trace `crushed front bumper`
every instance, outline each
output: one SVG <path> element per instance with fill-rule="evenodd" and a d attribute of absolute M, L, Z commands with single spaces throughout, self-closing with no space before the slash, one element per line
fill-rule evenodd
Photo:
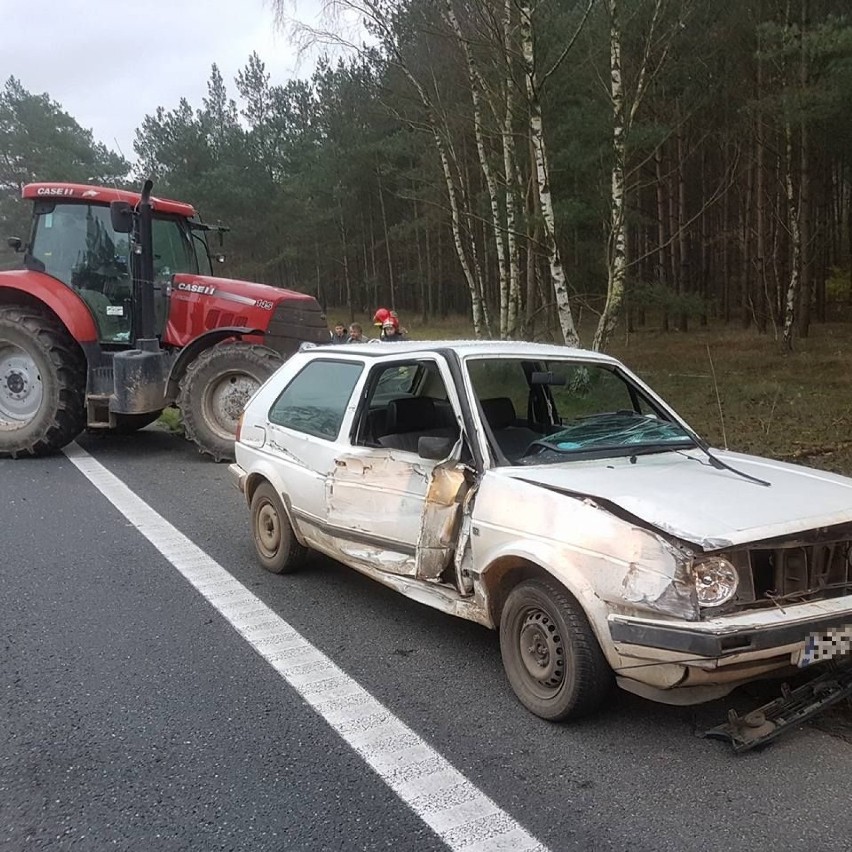
<path fill-rule="evenodd" d="M 659 690 L 669 690 L 690 687 L 725 687 L 725 692 L 746 681 L 800 665 L 806 644 L 813 635 L 842 630 L 852 624 L 852 595 L 836 598 L 707 619 L 699 622 L 676 621 L 619 614 L 608 615 L 608 625 L 614 650 L 621 660 L 615 667 L 617 675 Z"/>

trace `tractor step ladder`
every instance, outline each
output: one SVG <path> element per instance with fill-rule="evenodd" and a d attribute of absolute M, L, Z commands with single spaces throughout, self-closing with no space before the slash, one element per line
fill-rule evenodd
<path fill-rule="evenodd" d="M 93 394 L 89 393 L 86 398 L 87 418 L 87 427 L 90 429 L 109 429 L 114 427 L 115 423 L 114 415 L 112 415 L 109 408 L 111 394 Z"/>

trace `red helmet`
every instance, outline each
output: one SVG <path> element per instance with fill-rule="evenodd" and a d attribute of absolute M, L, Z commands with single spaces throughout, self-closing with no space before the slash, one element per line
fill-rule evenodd
<path fill-rule="evenodd" d="M 388 320 L 392 316 L 392 312 L 386 308 L 379 308 L 375 313 L 373 320 L 375 326 L 382 326 L 384 322 Z"/>

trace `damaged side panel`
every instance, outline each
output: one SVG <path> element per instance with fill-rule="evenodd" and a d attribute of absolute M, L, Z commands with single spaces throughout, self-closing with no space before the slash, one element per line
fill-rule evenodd
<path fill-rule="evenodd" d="M 420 532 L 417 542 L 417 576 L 422 579 L 437 579 L 444 571 L 456 547 L 459 536 L 461 506 L 467 489 L 466 469 L 453 461 L 438 464 L 434 470 L 425 498 L 420 524 Z"/>
<path fill-rule="evenodd" d="M 475 563 L 480 571 L 517 544 L 517 529 L 524 529 L 528 541 L 537 541 L 535 550 L 547 555 L 543 565 L 572 590 L 583 588 L 600 602 L 605 602 L 614 610 L 654 612 L 689 620 L 698 619 L 698 609 L 693 586 L 687 571 L 688 555 L 657 534 L 613 515 L 590 500 L 572 499 L 526 482 L 497 475 L 483 479 L 473 518 Z"/>

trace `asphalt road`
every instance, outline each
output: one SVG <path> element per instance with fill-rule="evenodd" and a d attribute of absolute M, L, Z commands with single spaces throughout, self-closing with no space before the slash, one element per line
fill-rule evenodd
<path fill-rule="evenodd" d="M 0 849 L 425 850 L 444 848 L 438 838 L 63 455 L 47 460 L 0 461 Z M 496 637 L 489 631 L 418 605 L 328 560 L 316 558 L 298 575 L 275 577 L 255 566 L 242 497 L 228 484 L 226 467 L 205 461 L 182 439 L 150 428 L 130 438 L 81 438 L 82 446 L 360 684 L 551 850 L 814 850 L 847 848 L 852 830 L 849 774 L 852 744 L 815 725 L 795 732 L 761 752 L 735 757 L 725 744 L 698 738 L 697 733 L 722 720 L 731 700 L 695 708 L 667 708 L 618 692 L 602 715 L 579 724 L 556 726 L 538 720 L 518 705 L 503 678 Z M 737 694 L 732 702 L 746 706 L 755 696 Z"/>

